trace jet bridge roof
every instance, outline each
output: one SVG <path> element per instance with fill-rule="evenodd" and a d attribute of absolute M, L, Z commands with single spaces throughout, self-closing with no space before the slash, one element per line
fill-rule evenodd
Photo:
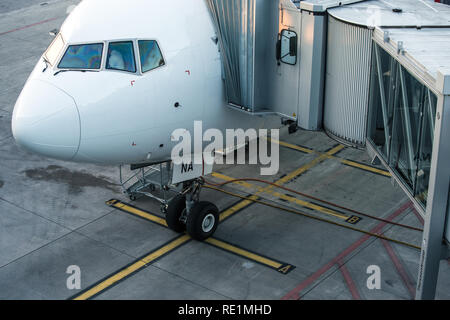
<path fill-rule="evenodd" d="M 446 26 L 450 27 L 450 6 L 423 0 L 412 1 L 410 0 L 371 0 L 369 1 L 362 1 L 350 5 L 346 5 L 329 9 L 328 13 L 337 19 L 358 25 L 370 27 L 377 26 L 398 26 L 409 27 L 442 26 Z"/>
<path fill-rule="evenodd" d="M 331 16 L 341 21 L 367 28 L 376 29 L 373 35 L 374 39 L 394 56 L 404 64 L 420 78 L 438 91 L 445 94 L 450 93 L 450 88 L 444 88 L 444 78 L 450 83 L 450 6 L 426 0 L 335 0 L 308 0 L 295 3 L 302 10 L 318 12 L 326 12 Z"/>
<path fill-rule="evenodd" d="M 357 24 L 366 25 L 367 11 L 374 10 L 379 12 L 385 22 L 391 21 L 395 25 L 403 23 L 410 23 L 412 18 L 424 25 L 429 23 L 434 24 L 448 24 L 450 21 L 444 19 L 432 20 L 436 17 L 435 13 L 445 11 L 450 12 L 450 7 L 446 5 L 432 2 L 428 0 L 419 0 L 415 1 L 407 0 L 302 0 L 292 0 L 299 9 L 314 12 L 321 12 L 330 11 L 337 15 L 336 18 L 347 21 L 353 21 Z M 402 9 L 403 15 L 399 20 L 399 14 L 392 11 L 394 9 Z M 373 13 L 369 11 L 369 16 Z"/>
<path fill-rule="evenodd" d="M 424 28 L 420 29 L 414 28 L 377 28 L 374 33 L 374 39 L 386 49 L 390 51 L 391 55 L 396 56 L 419 76 L 420 78 L 434 87 L 440 92 L 446 94 L 450 94 L 450 85 L 448 81 L 450 81 L 450 27 L 446 28 Z M 444 78 L 448 79 L 447 84 L 447 88 L 444 88 Z"/>
<path fill-rule="evenodd" d="M 361 2 L 366 0 L 339 0 L 341 1 L 333 0 L 308 0 L 306 1 L 293 1 L 297 6 L 299 9 L 315 12 L 324 12 L 328 9 L 344 5 L 356 3 Z"/>

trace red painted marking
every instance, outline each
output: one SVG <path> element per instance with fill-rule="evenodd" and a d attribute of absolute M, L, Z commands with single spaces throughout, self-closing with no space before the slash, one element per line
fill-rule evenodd
<path fill-rule="evenodd" d="M 134 86 L 135 80 L 132 80 L 131 83 L 132 86 Z"/>
<path fill-rule="evenodd" d="M 361 297 L 357 288 L 346 266 L 339 261 L 338 262 L 339 268 L 350 291 L 354 300 L 361 300 Z"/>
<path fill-rule="evenodd" d="M 17 28 L 4 32 L 0 33 L 0 36 L 22 30 L 32 27 L 49 22 L 54 21 L 61 18 L 53 18 L 45 20 L 32 24 Z"/>
<path fill-rule="evenodd" d="M 328 263 L 322 267 L 302 282 L 283 297 L 282 296 L 282 300 L 296 299 L 300 299 L 300 292 L 311 285 L 313 283 L 321 276 L 330 269 L 338 262 L 354 251 L 371 237 L 370 235 L 365 235 L 351 245 Z M 406 209 L 411 208 L 412 205 L 409 201 L 404 204 L 385 220 L 391 221 L 403 213 Z M 383 229 L 387 224 L 386 222 L 381 222 L 370 231 L 373 233 L 377 233 Z"/>
<path fill-rule="evenodd" d="M 191 75 L 190 70 L 186 70 L 185 73 L 186 73 L 190 76 Z"/>
<path fill-rule="evenodd" d="M 413 207 L 412 209 L 413 213 L 414 213 L 421 224 L 423 227 L 424 223 L 424 220 L 421 215 L 417 212 L 417 210 Z"/>
<path fill-rule="evenodd" d="M 135 141 L 134 143 L 133 141 L 132 146 L 136 146 Z"/>
<path fill-rule="evenodd" d="M 414 285 L 400 260 L 389 242 L 383 239 L 381 239 L 382 243 L 391 259 L 394 264 L 394 265 L 404 284 L 410 293 L 411 299 L 415 299 L 416 291 Z"/>

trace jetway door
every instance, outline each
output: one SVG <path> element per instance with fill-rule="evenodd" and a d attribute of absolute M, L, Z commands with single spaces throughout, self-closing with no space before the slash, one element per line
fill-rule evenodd
<path fill-rule="evenodd" d="M 272 59 L 272 83 L 269 91 L 271 104 L 276 112 L 280 115 L 296 120 L 299 100 L 299 89 L 301 50 L 300 46 L 301 42 L 301 14 L 297 7 L 290 1 L 280 1 L 279 7 L 277 11 L 279 13 L 276 25 L 278 35 L 281 47 L 281 57 L 280 61 L 276 63 Z M 296 37 L 296 55 L 288 55 L 287 51 L 288 43 L 291 38 Z M 273 46 L 270 51 L 274 52 L 277 49 Z"/>
<path fill-rule="evenodd" d="M 206 0 L 214 22 L 219 40 L 225 79 L 225 85 L 227 97 L 229 103 L 248 108 L 253 107 L 253 94 L 255 35 L 255 10 L 256 0 Z"/>
<path fill-rule="evenodd" d="M 298 103 L 299 59 L 296 54 L 300 51 L 300 12 L 294 3 L 290 0 L 269 1 L 265 0 L 205 0 L 209 8 L 218 37 L 223 66 L 225 88 L 229 105 L 253 114 L 265 114 L 274 113 L 295 119 Z M 280 61 L 277 56 L 279 45 L 288 54 Z M 280 43 L 280 34 L 285 36 Z"/>

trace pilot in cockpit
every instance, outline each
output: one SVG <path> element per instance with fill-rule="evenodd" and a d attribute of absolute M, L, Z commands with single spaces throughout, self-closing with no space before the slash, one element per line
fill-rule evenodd
<path fill-rule="evenodd" d="M 108 63 L 108 67 L 112 69 L 123 70 L 125 69 L 125 63 L 121 53 L 115 50 L 112 50 L 109 57 Z"/>

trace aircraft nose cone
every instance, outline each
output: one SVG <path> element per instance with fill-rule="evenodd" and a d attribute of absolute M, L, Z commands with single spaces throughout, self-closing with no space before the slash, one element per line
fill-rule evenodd
<path fill-rule="evenodd" d="M 14 108 L 12 123 L 12 131 L 15 139 L 18 144 L 28 150 L 49 157 L 64 160 L 71 160 L 76 154 L 78 150 L 80 141 L 80 119 L 76 104 L 73 98 L 58 88 L 48 83 L 38 80 L 31 80 L 26 85 L 19 97 Z"/>

